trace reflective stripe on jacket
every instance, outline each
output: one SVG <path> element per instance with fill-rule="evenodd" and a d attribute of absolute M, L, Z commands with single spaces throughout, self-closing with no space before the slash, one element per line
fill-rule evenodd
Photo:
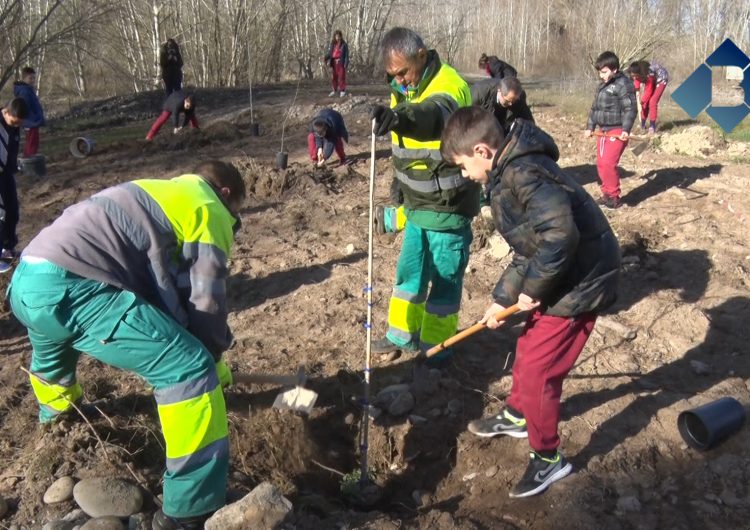
<path fill-rule="evenodd" d="M 233 227 L 237 222 L 210 185 L 198 175 L 185 175 L 169 180 L 138 180 L 106 189 L 86 200 L 70 207 L 50 226 L 42 230 L 24 251 L 24 255 L 43 258 L 75 274 L 139 294 L 165 311 L 198 338 L 216 358 L 230 346 L 232 338 L 227 325 L 226 278 L 228 274 L 226 262 L 233 240 Z"/>
<path fill-rule="evenodd" d="M 400 182 L 406 208 L 410 210 L 423 210 L 458 214 L 472 218 L 478 212 L 478 194 L 476 186 L 462 176 L 459 168 L 446 164 L 440 154 L 440 139 L 445 123 L 456 109 L 471 105 L 471 94 L 467 84 L 451 66 L 442 63 L 434 50 L 430 50 L 422 80 L 416 90 L 404 92 L 392 86 L 391 106 L 399 117 L 398 125 L 392 134 L 393 163 L 396 177 Z"/>

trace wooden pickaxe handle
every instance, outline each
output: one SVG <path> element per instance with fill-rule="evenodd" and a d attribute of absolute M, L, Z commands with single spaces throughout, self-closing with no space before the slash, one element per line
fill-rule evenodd
<path fill-rule="evenodd" d="M 620 136 L 618 135 L 609 134 L 605 132 L 597 130 L 598 131 L 594 131 L 593 135 L 597 137 L 603 137 L 620 139 Z M 646 137 L 631 135 L 630 134 L 627 140 L 648 140 L 648 138 Z"/>
<path fill-rule="evenodd" d="M 426 356 L 430 357 L 448 347 L 487 327 L 485 323 L 478 323 L 447 339 L 441 343 L 427 350 Z M 498 322 L 506 319 L 510 316 L 520 311 L 520 308 L 516 303 L 495 314 L 494 317 Z"/>

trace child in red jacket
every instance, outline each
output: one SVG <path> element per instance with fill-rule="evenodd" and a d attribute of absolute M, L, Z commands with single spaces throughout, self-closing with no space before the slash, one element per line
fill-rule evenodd
<path fill-rule="evenodd" d="M 650 62 L 642 60 L 631 63 L 628 69 L 628 73 L 633 81 L 636 92 L 636 97 L 640 107 L 641 111 L 640 117 L 641 121 L 641 129 L 646 131 L 646 120 L 649 120 L 648 132 L 650 135 L 656 133 L 656 128 L 658 113 L 658 104 L 665 90 L 669 80 L 669 73 L 664 67 L 655 62 Z M 642 96 L 640 92 L 641 85 L 644 88 Z"/>

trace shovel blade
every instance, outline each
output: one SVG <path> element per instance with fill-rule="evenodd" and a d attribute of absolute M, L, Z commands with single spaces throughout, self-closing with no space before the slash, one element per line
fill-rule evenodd
<path fill-rule="evenodd" d="M 648 147 L 650 142 L 646 141 L 641 142 L 635 145 L 631 148 L 631 152 L 636 156 L 640 156 Z"/>
<path fill-rule="evenodd" d="M 318 396 L 316 392 L 299 386 L 278 394 L 272 406 L 277 409 L 282 410 L 291 410 L 308 414 L 310 413 L 314 406 Z"/>

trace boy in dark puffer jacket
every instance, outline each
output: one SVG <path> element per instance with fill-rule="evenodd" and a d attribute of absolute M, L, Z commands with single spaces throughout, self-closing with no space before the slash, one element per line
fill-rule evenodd
<path fill-rule="evenodd" d="M 492 294 L 493 301 L 481 321 L 493 329 L 502 324 L 493 318 L 497 312 L 515 303 L 530 313 L 516 347 L 512 388 L 504 409 L 496 416 L 471 422 L 468 429 L 477 436 L 490 437 L 501 435 L 528 439 L 531 449 L 529 465 L 521 480 L 510 493 L 510 497 L 525 497 L 538 494 L 570 473 L 572 467 L 559 450 L 558 422 L 562 384 L 586 343 L 599 313 L 615 301 L 620 267 L 620 256 L 618 243 L 603 213 L 582 187 L 555 163 L 560 153 L 550 136 L 530 122 L 517 119 L 507 137 L 493 116 L 483 108 L 472 107 L 456 110 L 443 131 L 441 153 L 446 161 L 459 166 L 466 177 L 489 186 L 493 217 L 498 230 L 514 251 L 513 260 L 501 276 Z"/>
<path fill-rule="evenodd" d="M 602 196 L 598 202 L 603 208 L 614 209 L 620 207 L 620 178 L 617 166 L 621 156 L 627 146 L 630 133 L 636 117 L 637 109 L 635 90 L 632 80 L 621 72 L 618 58 L 613 52 L 607 51 L 599 55 L 595 63 L 601 82 L 597 88 L 584 136 L 591 137 L 598 126 L 602 132 L 597 141 L 597 168 L 600 181 Z"/>

